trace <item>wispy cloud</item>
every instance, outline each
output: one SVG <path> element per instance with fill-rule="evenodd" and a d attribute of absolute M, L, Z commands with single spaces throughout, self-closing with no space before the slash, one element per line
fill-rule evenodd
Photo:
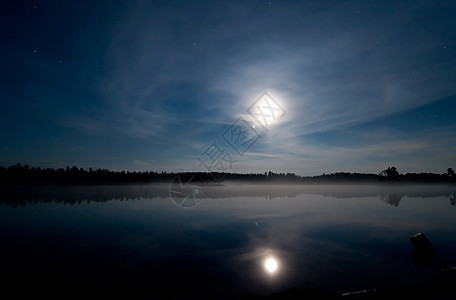
<path fill-rule="evenodd" d="M 280 30 L 281 36 L 271 35 L 267 29 L 273 28 L 283 20 L 299 17 L 293 12 L 278 9 L 274 19 L 261 18 L 251 22 L 238 23 L 238 18 L 228 17 L 210 27 L 195 27 L 195 32 L 189 36 L 177 29 L 182 24 L 171 22 L 173 16 L 178 16 L 184 20 L 191 18 L 191 12 L 199 9 L 198 5 L 172 11 L 165 7 L 158 8 L 160 19 L 168 20 L 158 28 L 159 22 L 153 17 L 158 7 L 143 4 L 132 7 L 128 15 L 119 23 L 109 52 L 113 62 L 113 74 L 108 79 L 104 88 L 109 106 L 119 114 L 118 129 L 134 136 L 145 137 L 166 133 L 173 123 L 182 121 L 181 110 L 193 105 L 199 109 L 194 116 L 204 122 L 227 122 L 241 114 L 260 93 L 267 90 L 280 94 L 288 109 L 287 117 L 292 121 L 289 128 L 295 135 L 339 129 L 401 111 L 456 93 L 456 87 L 438 79 L 452 76 L 450 68 L 442 68 L 443 60 L 430 63 L 427 55 L 439 41 L 432 33 L 420 32 L 415 40 L 391 30 L 391 19 L 398 21 L 410 12 L 399 6 L 376 12 L 376 22 L 367 22 L 362 28 L 343 21 L 341 11 L 351 12 L 351 6 L 341 5 L 329 5 L 301 20 L 295 26 L 302 29 L 301 35 L 297 35 L 288 28 Z M 332 19 L 335 23 L 342 22 L 337 35 L 327 26 L 314 26 L 315 20 Z M 254 38 L 248 42 L 243 40 L 241 32 Z M 247 21 L 252 13 L 247 9 L 242 11 Z M 225 10 L 237 10 L 240 8 L 225 4 Z M 175 106 L 169 106 L 167 101 L 173 101 Z M 306 38 L 314 38 L 312 44 Z M 420 50 L 415 49 L 419 42 Z"/>
<path fill-rule="evenodd" d="M 360 2 L 329 2 L 285 1 L 279 5 L 267 5 L 261 2 L 194 1 L 171 6 L 166 2 L 133 1 L 121 7 L 114 4 L 103 20 L 107 22 L 94 33 L 88 28 L 70 38 L 70 45 L 78 45 L 101 39 L 97 47 L 87 47 L 82 54 L 69 50 L 68 69 L 51 67 L 55 61 L 44 55 L 44 49 L 37 57 L 23 49 L 20 57 L 26 57 L 34 66 L 34 72 L 52 69 L 29 85 L 22 86 L 22 77 L 16 76 L 14 87 L 26 94 L 28 109 L 38 116 L 37 107 L 57 119 L 57 125 L 67 130 L 74 128 L 87 140 L 81 142 L 101 160 L 107 153 L 139 168 L 148 166 L 139 162 L 156 161 L 150 166 L 170 170 L 198 169 L 195 157 L 239 117 L 255 122 L 246 111 L 262 92 L 267 91 L 285 108 L 286 115 L 255 144 L 234 168 L 239 171 L 290 171 L 305 175 L 340 170 L 373 171 L 386 164 L 400 163 L 410 170 L 425 168 L 436 171 L 453 159 L 449 151 L 454 149 L 453 132 L 440 126 L 453 124 L 439 121 L 414 129 L 405 122 L 396 122 L 394 126 L 380 126 L 380 122 L 386 118 L 456 94 L 456 60 L 454 55 L 456 22 L 451 13 L 455 9 L 444 3 L 430 5 L 426 3 L 385 1 L 375 4 Z M 104 150 L 90 148 L 95 135 L 106 144 L 115 140 L 119 141 L 114 150 L 106 146 Z M 8 40 L 8 49 L 21 48 Z M 5 95 L 19 94 L 10 87 Z M 414 116 L 408 113 L 403 119 L 413 120 Z M 98 13 L 89 11 L 96 20 Z"/>
<path fill-rule="evenodd" d="M 281 154 L 271 154 L 256 152 L 247 152 L 243 154 L 246 156 L 260 157 L 269 158 L 278 158 L 282 156 Z"/>

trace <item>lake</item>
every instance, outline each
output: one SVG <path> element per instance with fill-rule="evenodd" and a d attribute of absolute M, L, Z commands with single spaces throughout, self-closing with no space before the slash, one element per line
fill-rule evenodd
<path fill-rule="evenodd" d="M 0 256 L 2 273 L 8 275 L 2 282 L 2 292 L 12 291 L 18 296 L 45 295 L 65 298 L 88 295 L 128 295 L 133 297 L 182 299 L 194 297 L 199 298 L 236 299 L 245 294 L 268 295 L 290 289 L 320 289 L 343 293 L 369 289 L 386 290 L 418 285 L 441 278 L 443 268 L 456 266 L 456 186 L 441 185 L 253 185 L 230 183 L 223 186 L 202 186 L 193 191 L 197 205 L 184 205 L 167 184 L 115 186 L 29 187 L 0 187 Z M 416 256 L 409 237 L 418 232 L 424 233 L 436 251 L 424 259 Z"/>

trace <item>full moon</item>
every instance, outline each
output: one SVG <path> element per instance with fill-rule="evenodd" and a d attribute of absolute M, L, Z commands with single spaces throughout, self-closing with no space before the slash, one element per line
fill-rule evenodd
<path fill-rule="evenodd" d="M 267 272 L 271 273 L 271 274 L 276 272 L 278 265 L 276 259 L 272 258 L 267 258 L 264 264 L 264 266 Z"/>

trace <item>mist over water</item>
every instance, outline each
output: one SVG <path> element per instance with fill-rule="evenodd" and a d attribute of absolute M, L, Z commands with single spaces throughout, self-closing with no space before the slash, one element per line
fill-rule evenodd
<path fill-rule="evenodd" d="M 201 186 L 202 201 L 192 208 L 181 208 L 170 198 L 170 185 L 63 187 L 2 187 L 0 195 L 0 236 L 2 243 L 0 254 L 2 268 L 10 275 L 6 287 L 27 284 L 43 289 L 45 282 L 53 282 L 56 288 L 77 284 L 83 289 L 95 286 L 98 290 L 147 292 L 146 295 L 166 296 L 173 293 L 221 298 L 237 298 L 244 293 L 267 295 L 293 288 L 315 288 L 344 292 L 366 289 L 384 289 L 401 287 L 439 278 L 442 268 L 456 266 L 456 225 L 454 201 L 455 187 L 448 185 L 248 185 L 230 183 L 224 186 Z M 424 232 L 435 248 L 435 253 L 425 265 L 412 260 L 414 249 L 408 238 L 418 232 Z"/>

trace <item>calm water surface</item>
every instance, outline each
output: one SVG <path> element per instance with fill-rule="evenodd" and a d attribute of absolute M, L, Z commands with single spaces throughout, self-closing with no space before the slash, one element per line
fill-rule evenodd
<path fill-rule="evenodd" d="M 19 295 L 45 294 L 67 296 L 96 292 L 102 295 L 121 293 L 152 298 L 167 297 L 185 298 L 190 296 L 216 298 L 237 298 L 244 293 L 267 295 L 293 288 L 318 288 L 342 292 L 348 292 L 365 289 L 389 289 L 424 282 L 441 276 L 441 268 L 456 266 L 456 227 L 455 186 L 361 186 L 351 185 L 329 186 L 260 186 L 234 185 L 205 188 L 204 201 L 192 208 L 181 208 L 171 200 L 167 184 L 146 186 L 47 187 L 0 187 L 0 260 L 2 272 L 8 276 L 2 283 L 2 292 L 10 290 Z M 424 232 L 435 248 L 435 253 L 428 262 L 418 263 L 412 259 L 414 249 L 408 238 L 418 232 Z"/>

